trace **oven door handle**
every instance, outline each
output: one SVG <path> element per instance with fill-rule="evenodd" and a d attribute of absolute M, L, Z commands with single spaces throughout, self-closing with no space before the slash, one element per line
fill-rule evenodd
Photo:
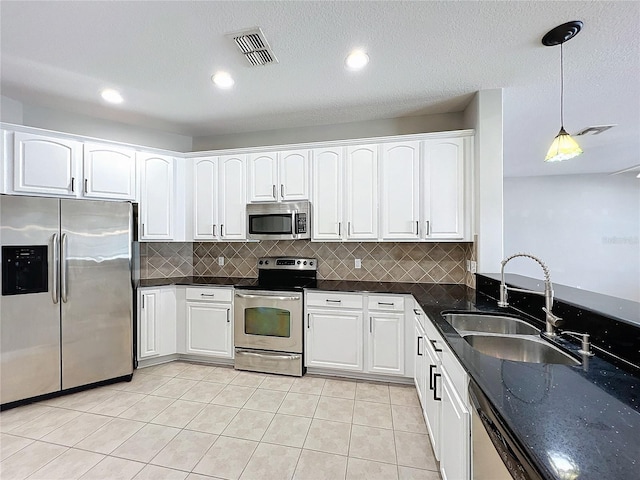
<path fill-rule="evenodd" d="M 258 295 L 246 294 L 236 293 L 235 296 L 240 298 L 253 299 L 266 299 L 270 300 L 293 301 L 297 301 L 302 298 L 299 296 L 289 296 L 267 295 L 262 294 Z"/>

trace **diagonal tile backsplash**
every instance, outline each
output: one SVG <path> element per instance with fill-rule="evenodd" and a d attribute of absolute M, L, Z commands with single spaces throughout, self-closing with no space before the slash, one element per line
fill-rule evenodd
<path fill-rule="evenodd" d="M 373 242 L 351 243 L 321 243 L 297 240 L 293 241 L 268 241 L 245 243 L 207 242 L 185 243 L 141 243 L 141 278 L 162 278 L 180 276 L 257 277 L 256 259 L 265 256 L 301 256 L 318 258 L 318 278 L 332 280 L 355 280 L 393 282 L 470 284 L 474 277 L 466 273 L 466 261 L 473 257 L 473 243 L 458 243 L 381 243 Z M 362 260 L 362 268 L 354 269 L 354 261 L 357 257 Z M 224 266 L 218 266 L 218 257 L 224 257 Z"/>

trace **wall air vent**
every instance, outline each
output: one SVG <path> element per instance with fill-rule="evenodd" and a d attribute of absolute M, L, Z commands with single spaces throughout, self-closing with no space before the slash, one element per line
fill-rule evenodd
<path fill-rule="evenodd" d="M 225 36 L 231 38 L 250 64 L 252 66 L 261 66 L 279 62 L 273 53 L 262 31 L 258 26 L 252 29 L 231 33 Z"/>
<path fill-rule="evenodd" d="M 587 127 L 576 133 L 575 136 L 592 135 L 598 135 L 612 128 L 617 125 L 602 125 L 600 126 L 595 126 Z"/>

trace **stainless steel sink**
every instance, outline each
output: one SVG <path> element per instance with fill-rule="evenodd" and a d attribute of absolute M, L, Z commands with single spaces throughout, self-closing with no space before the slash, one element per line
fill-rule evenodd
<path fill-rule="evenodd" d="M 501 334 L 519 334 L 536 335 L 540 333 L 540 330 L 521 320 L 511 317 L 498 315 L 467 313 L 450 313 L 444 315 L 447 322 L 455 329 L 460 332 L 465 332 L 469 331 L 474 332 L 492 333 Z"/>
<path fill-rule="evenodd" d="M 547 343 L 543 340 L 537 337 L 513 336 L 491 335 L 468 334 L 463 336 L 464 340 L 475 349 L 484 354 L 502 359 L 522 362 L 535 363 L 563 364 L 570 365 L 580 365 L 581 362 L 568 355 L 561 350 Z"/>

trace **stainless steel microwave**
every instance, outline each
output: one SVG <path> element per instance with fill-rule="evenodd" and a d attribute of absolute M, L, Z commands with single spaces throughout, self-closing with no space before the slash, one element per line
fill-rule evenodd
<path fill-rule="evenodd" d="M 311 207 L 308 201 L 292 202 L 251 204 L 247 204 L 247 231 L 249 239 L 262 240 L 287 240 L 310 239 L 310 213 Z"/>

